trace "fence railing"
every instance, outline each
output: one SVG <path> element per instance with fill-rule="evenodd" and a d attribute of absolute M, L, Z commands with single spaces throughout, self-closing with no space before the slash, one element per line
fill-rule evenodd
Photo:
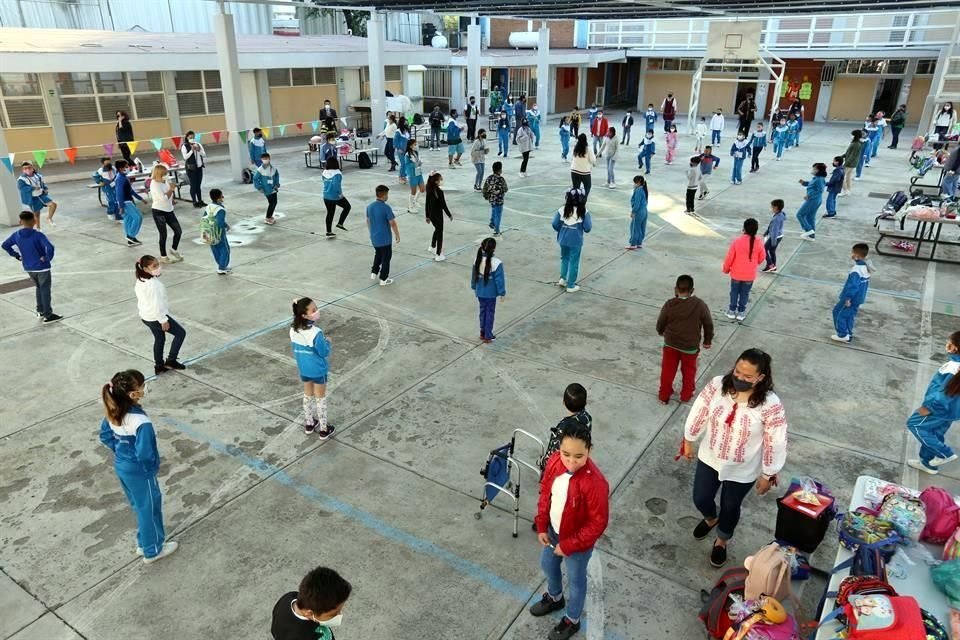
<path fill-rule="evenodd" d="M 788 49 L 824 50 L 833 48 L 872 49 L 934 48 L 949 44 L 957 18 L 958 10 L 931 10 L 926 11 L 858 14 L 830 14 L 789 18 L 760 18 L 765 24 L 760 36 L 763 47 L 772 51 Z M 621 48 L 701 51 L 706 48 L 710 22 L 717 20 L 732 22 L 733 18 L 642 20 L 593 20 L 588 25 L 588 48 Z"/>

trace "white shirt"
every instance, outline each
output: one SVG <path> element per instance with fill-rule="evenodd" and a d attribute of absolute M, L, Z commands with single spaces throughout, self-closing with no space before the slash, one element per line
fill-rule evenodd
<path fill-rule="evenodd" d="M 550 519 L 550 523 L 554 531 L 559 535 L 563 512 L 566 504 L 569 485 L 572 474 L 567 471 L 555 478 L 551 488 Z"/>
<path fill-rule="evenodd" d="M 153 277 L 146 280 L 136 280 L 135 291 L 137 298 L 138 312 L 141 318 L 146 321 L 163 323 L 168 321 L 168 300 L 165 287 L 158 277 Z"/>
<path fill-rule="evenodd" d="M 195 155 L 196 156 L 195 161 L 198 168 L 201 168 L 205 166 L 205 151 L 202 145 L 194 141 L 198 148 L 197 152 L 194 151 L 190 143 L 185 143 L 181 148 L 182 155 L 185 161 Z"/>
<path fill-rule="evenodd" d="M 585 156 L 581 157 L 574 154 L 571 163 L 571 171 L 582 174 L 590 174 L 592 168 L 596 163 L 596 158 L 589 144 Z"/>
<path fill-rule="evenodd" d="M 787 424 L 783 405 L 775 393 L 769 392 L 763 405 L 751 409 L 747 403 L 738 403 L 729 395 L 722 393 L 722 377 L 718 376 L 712 379 L 700 393 L 687 417 L 684 437 L 689 441 L 696 441 L 701 435 L 707 434 L 698 451 L 698 459 L 717 471 L 720 481 L 751 483 L 761 475 L 772 476 L 778 473 L 785 464 L 787 449 Z"/>
<path fill-rule="evenodd" d="M 710 128 L 715 131 L 718 130 L 723 131 L 725 123 L 724 116 L 720 114 L 714 114 L 711 119 Z"/>
<path fill-rule="evenodd" d="M 948 127 L 952 126 L 954 115 L 952 110 L 949 112 L 940 112 L 937 116 L 935 122 L 935 126 L 944 126 Z"/>
<path fill-rule="evenodd" d="M 170 212 L 174 211 L 173 194 L 173 188 L 164 181 L 151 180 L 150 191 L 151 203 L 151 207 L 159 211 Z"/>

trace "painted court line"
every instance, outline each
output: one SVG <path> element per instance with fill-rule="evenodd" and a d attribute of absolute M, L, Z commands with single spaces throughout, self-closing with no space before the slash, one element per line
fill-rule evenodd
<path fill-rule="evenodd" d="M 925 272 L 919 332 L 918 362 L 914 388 L 914 406 L 918 407 L 922 405 L 928 380 L 924 371 L 924 364 L 929 362 L 933 354 L 932 313 L 934 298 L 936 271 L 937 263 L 930 261 Z M 919 445 L 907 429 L 902 428 L 904 469 L 901 483 L 912 488 L 918 488 L 920 471 L 906 465 L 906 460 L 919 452 Z"/>

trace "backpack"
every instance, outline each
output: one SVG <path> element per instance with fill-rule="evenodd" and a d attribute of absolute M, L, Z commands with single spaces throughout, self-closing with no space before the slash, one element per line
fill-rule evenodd
<path fill-rule="evenodd" d="M 722 640 L 733 624 L 728 612 L 731 601 L 730 596 L 736 594 L 742 598 L 748 573 L 743 566 L 729 569 L 723 573 L 710 592 L 701 589 L 701 599 L 703 604 L 698 617 L 703 622 L 710 637 L 717 640 Z"/>
<path fill-rule="evenodd" d="M 946 561 L 960 558 L 960 528 L 958 528 L 949 538 L 945 544 L 943 549 L 942 560 Z"/>
<path fill-rule="evenodd" d="M 216 224 L 215 216 L 205 211 L 200 220 L 200 239 L 203 244 L 208 245 L 213 245 L 219 243 L 222 234 Z"/>
<path fill-rule="evenodd" d="M 413 124 L 416 125 L 422 125 L 423 123 L 423 118 L 421 114 L 418 113 L 413 115 Z"/>
<path fill-rule="evenodd" d="M 827 596 L 836 598 L 836 608 L 842 608 L 847 604 L 852 596 L 860 594 L 863 595 L 873 595 L 880 594 L 895 597 L 899 595 L 894 588 L 887 582 L 874 576 L 848 576 L 842 580 L 837 591 L 828 593 Z"/>
<path fill-rule="evenodd" d="M 919 604 L 913 597 L 905 596 L 896 597 L 876 594 L 855 594 L 841 611 L 848 631 L 847 640 L 927 640 L 926 632 Z"/>
<path fill-rule="evenodd" d="M 950 640 L 950 637 L 944 625 L 931 613 L 921 608 L 921 613 L 927 637 L 927 640 Z"/>
<path fill-rule="evenodd" d="M 249 168 L 244 168 L 241 173 L 242 184 L 253 184 L 253 171 Z"/>
<path fill-rule="evenodd" d="M 792 597 L 791 580 L 791 564 L 785 551 L 780 545 L 774 542 L 762 548 L 753 556 L 746 558 L 745 563 L 748 573 L 745 583 L 745 599 L 754 601 L 764 595 L 769 596 L 781 602 Z"/>
<path fill-rule="evenodd" d="M 884 212 L 896 213 L 906 204 L 909 198 L 905 192 L 901 190 L 892 194 L 883 208 Z"/>
<path fill-rule="evenodd" d="M 954 533 L 960 525 L 958 514 L 960 510 L 950 493 L 939 487 L 928 487 L 921 492 L 920 499 L 925 507 L 926 517 L 926 524 L 920 536 L 921 540 L 937 544 L 944 544 Z"/>
<path fill-rule="evenodd" d="M 884 560 L 889 560 L 895 553 L 901 537 L 891 522 L 880 518 L 868 510 L 863 508 L 858 509 L 837 516 L 839 521 L 838 530 L 839 542 L 846 548 L 854 552 L 861 547 L 878 549 L 882 553 Z"/>
<path fill-rule="evenodd" d="M 901 493 L 890 493 L 884 497 L 878 510 L 879 517 L 892 523 L 896 530 L 905 540 L 918 541 L 926 525 L 926 516 L 924 504 L 920 499 Z"/>
<path fill-rule="evenodd" d="M 357 157 L 358 167 L 361 169 L 370 169 L 373 165 L 368 153 L 366 152 L 358 152 Z"/>

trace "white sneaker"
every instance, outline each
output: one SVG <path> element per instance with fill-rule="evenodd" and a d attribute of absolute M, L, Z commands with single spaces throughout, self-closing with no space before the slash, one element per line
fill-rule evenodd
<path fill-rule="evenodd" d="M 370 279 L 372 280 L 376 280 L 378 278 L 378 274 L 376 273 L 372 273 L 371 271 L 370 275 Z"/>
<path fill-rule="evenodd" d="M 158 259 L 160 263 L 169 264 L 170 264 L 176 261 L 167 256 L 160 256 L 159 259 Z"/>
<path fill-rule="evenodd" d="M 427 247 L 426 250 L 427 253 L 431 253 L 431 254 L 436 252 L 436 247 Z"/>
<path fill-rule="evenodd" d="M 573 293 L 579 291 L 580 289 L 579 285 L 574 285 L 576 286 L 566 288 L 566 292 L 569 293 Z"/>
<path fill-rule="evenodd" d="M 608 183 L 607 186 L 607 188 L 611 189 L 615 189 L 616 188 L 616 184 L 614 183 Z"/>
<path fill-rule="evenodd" d="M 745 314 L 743 313 L 740 313 L 736 314 L 735 319 L 738 322 L 743 322 L 745 319 Z"/>
<path fill-rule="evenodd" d="M 810 230 L 800 233 L 801 237 L 808 237 L 814 234 L 815 232 L 811 230 Z"/>
<path fill-rule="evenodd" d="M 387 286 L 393 284 L 394 280 L 390 278 L 389 278 L 385 280 L 381 280 L 378 285 L 382 287 Z"/>
<path fill-rule="evenodd" d="M 958 459 L 957 453 L 945 458 L 935 457 L 931 459 L 929 464 L 932 466 L 937 467 L 947 464 Z"/>
<path fill-rule="evenodd" d="M 145 564 L 151 564 L 172 554 L 178 549 L 178 543 L 174 541 L 169 541 L 164 543 L 160 552 L 158 555 L 151 558 L 144 557 L 143 562 Z"/>
<path fill-rule="evenodd" d="M 565 288 L 567 285 L 567 283 L 565 279 L 563 278 L 561 278 L 557 283 L 558 286 L 563 287 Z"/>
<path fill-rule="evenodd" d="M 938 470 L 927 466 L 921 460 L 917 459 L 907 459 L 907 465 L 913 468 L 931 475 L 936 475 L 940 472 Z"/>
<path fill-rule="evenodd" d="M 856 176 L 852 179 L 855 181 L 860 181 L 861 179 L 861 177 L 858 177 Z"/>
<path fill-rule="evenodd" d="M 135 551 L 135 555 L 141 558 L 144 554 L 143 548 L 138 546 Z"/>
<path fill-rule="evenodd" d="M 852 340 L 850 336 L 846 336 L 842 337 L 836 334 L 830 336 L 831 340 L 838 342 L 844 343 L 848 343 Z"/>
<path fill-rule="evenodd" d="M 849 195 L 849 192 L 843 191 L 838 194 L 838 197 L 845 197 Z"/>
<path fill-rule="evenodd" d="M 736 314 L 732 311 L 727 310 L 725 313 L 725 317 L 730 320 L 735 320 L 736 318 Z"/>
<path fill-rule="evenodd" d="M 170 249 L 170 254 L 175 262 L 179 262 L 183 261 L 183 257 L 178 251 Z"/>
<path fill-rule="evenodd" d="M 437 262 L 441 262 L 446 260 L 446 259 L 445 255 L 441 254 L 439 254 L 433 259 Z"/>

